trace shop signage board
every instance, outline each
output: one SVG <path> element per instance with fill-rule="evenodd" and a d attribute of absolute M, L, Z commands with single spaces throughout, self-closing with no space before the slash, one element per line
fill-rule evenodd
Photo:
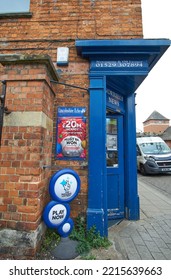
<path fill-rule="evenodd" d="M 57 134 L 56 153 L 57 159 L 74 160 L 84 160 L 86 157 L 86 119 L 85 115 L 86 109 L 85 107 L 60 107 L 58 108 L 57 117 Z"/>
<path fill-rule="evenodd" d="M 123 96 L 113 91 L 114 90 L 107 89 L 106 92 L 106 106 L 111 109 L 115 111 L 120 113 L 124 113 L 125 109 L 124 111 L 124 100 Z"/>

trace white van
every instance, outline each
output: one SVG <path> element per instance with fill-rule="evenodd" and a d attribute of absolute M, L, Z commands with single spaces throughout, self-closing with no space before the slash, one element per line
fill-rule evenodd
<path fill-rule="evenodd" d="M 137 169 L 144 175 L 149 174 L 153 174 L 171 172 L 171 150 L 165 142 L 159 137 L 137 137 Z"/>

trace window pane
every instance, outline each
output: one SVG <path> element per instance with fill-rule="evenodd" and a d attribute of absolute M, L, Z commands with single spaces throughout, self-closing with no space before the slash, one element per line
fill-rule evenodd
<path fill-rule="evenodd" d="M 106 118 L 106 134 L 107 132 L 106 139 L 106 152 L 107 162 L 107 166 L 118 167 L 118 151 L 117 127 L 117 119 L 111 118 Z"/>
<path fill-rule="evenodd" d="M 10 13 L 25 12 L 29 12 L 30 0 L 0 0 L 0 14 L 5 13 Z"/>

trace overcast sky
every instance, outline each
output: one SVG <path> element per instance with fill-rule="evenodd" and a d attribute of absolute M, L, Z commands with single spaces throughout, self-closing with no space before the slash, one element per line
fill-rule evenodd
<path fill-rule="evenodd" d="M 136 100 L 137 105 L 136 110 L 137 130 L 143 130 L 142 122 L 146 120 L 153 111 L 156 110 L 167 118 L 171 119 L 171 47 L 170 47 L 149 74 L 148 76 L 142 84 L 136 91 L 137 95 Z M 164 38 L 171 39 L 171 0 L 142 0 L 143 30 L 144 38 L 150 39 L 151 38 L 155 38 L 159 39 Z"/>

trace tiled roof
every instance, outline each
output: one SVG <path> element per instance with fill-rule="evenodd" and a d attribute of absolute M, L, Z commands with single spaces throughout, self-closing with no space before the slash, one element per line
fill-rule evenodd
<path fill-rule="evenodd" d="M 153 111 L 151 115 L 142 123 L 144 123 L 150 120 L 168 120 L 169 122 L 169 119 L 163 116 L 163 115 L 156 111 Z"/>
<path fill-rule="evenodd" d="M 169 126 L 162 134 L 161 136 L 163 140 L 171 140 L 171 126 Z"/>

